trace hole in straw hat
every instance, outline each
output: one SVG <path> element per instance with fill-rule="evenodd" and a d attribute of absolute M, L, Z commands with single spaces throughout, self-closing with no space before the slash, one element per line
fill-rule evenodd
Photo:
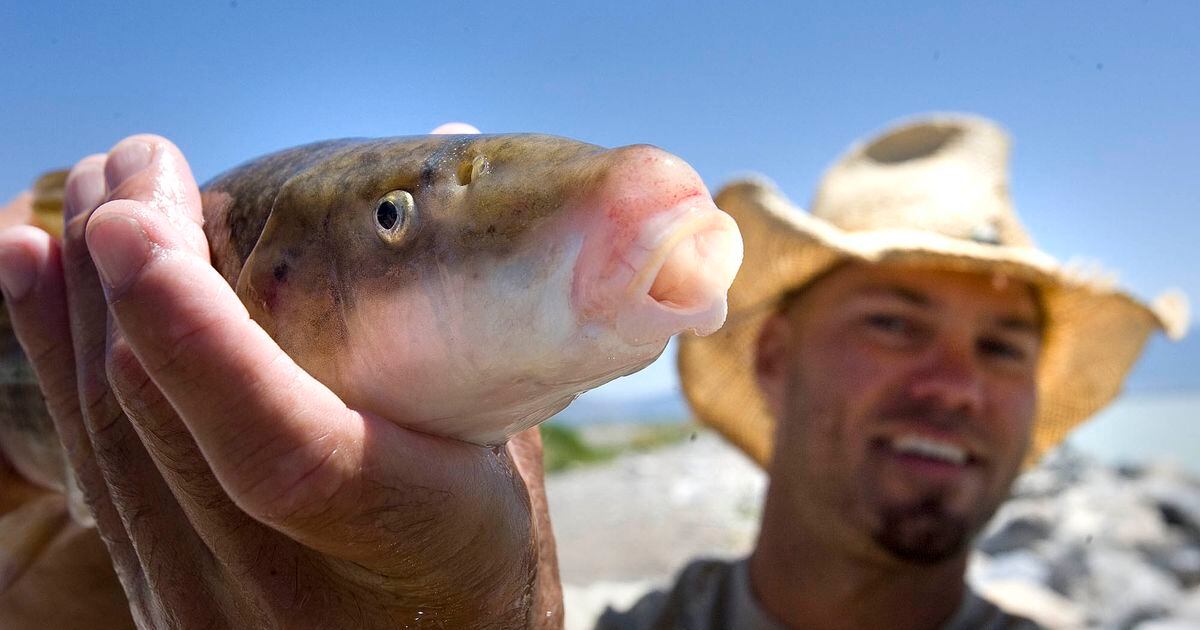
<path fill-rule="evenodd" d="M 880 139 L 866 148 L 865 152 L 868 157 L 880 163 L 897 163 L 925 157 L 935 154 L 947 144 L 962 134 L 962 130 L 959 126 L 926 124 L 899 130 Z"/>

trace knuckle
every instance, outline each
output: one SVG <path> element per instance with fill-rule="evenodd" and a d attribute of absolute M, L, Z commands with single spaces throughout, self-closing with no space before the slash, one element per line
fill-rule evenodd
<path fill-rule="evenodd" d="M 220 322 L 207 318 L 203 318 L 186 326 L 169 327 L 169 333 L 161 338 L 161 351 L 157 353 L 158 357 L 153 363 L 147 362 L 145 366 L 148 372 L 162 374 L 169 373 L 187 376 L 194 372 L 193 366 L 194 360 L 200 350 L 211 345 L 210 339 L 215 334 L 221 334 Z"/>
<path fill-rule="evenodd" d="M 99 461 L 103 463 L 117 464 L 126 461 L 131 444 L 138 441 L 138 437 L 127 420 L 123 410 L 106 405 L 102 410 L 98 409 L 88 413 L 92 420 L 89 424 L 93 448 Z"/>
<path fill-rule="evenodd" d="M 175 416 L 175 411 L 129 349 L 125 348 L 114 348 L 106 365 L 106 374 L 114 397 L 130 419 L 142 427 L 157 433 L 160 426 L 168 423 L 170 418 Z"/>
<path fill-rule="evenodd" d="M 115 513 L 107 515 L 111 518 L 99 518 L 102 514 L 97 514 L 97 530 L 102 540 L 116 559 L 118 550 L 123 559 L 126 552 L 130 551 L 131 541 L 129 534 Z M 116 526 L 112 526 L 115 522 Z"/>
<path fill-rule="evenodd" d="M 62 369 L 38 369 L 37 374 L 40 388 L 49 410 L 60 421 L 73 417 L 77 417 L 80 401 L 75 371 L 72 366 L 63 366 Z"/>
<path fill-rule="evenodd" d="M 237 484 L 231 493 L 241 508 L 258 518 L 271 522 L 310 522 L 331 523 L 337 521 L 343 506 L 354 503 L 349 487 L 352 478 L 340 467 L 335 447 L 327 445 L 303 445 L 281 454 L 262 453 L 245 459 L 235 473 Z"/>
<path fill-rule="evenodd" d="M 157 517 L 159 510 L 146 501 L 138 500 L 141 496 L 139 492 L 130 494 L 126 499 L 134 499 L 122 502 L 122 516 L 131 541 L 144 563 L 154 558 L 154 545 L 160 537 L 158 529 L 159 521 Z"/>
<path fill-rule="evenodd" d="M 82 373 L 79 378 L 78 387 L 78 393 L 84 416 L 91 430 L 103 426 L 103 422 L 96 422 L 97 419 L 111 419 L 116 402 L 106 380 L 94 373 Z"/>
<path fill-rule="evenodd" d="M 18 335 L 24 347 L 25 352 L 31 365 L 40 372 L 47 369 L 52 369 L 64 363 L 63 358 L 73 356 L 73 351 L 70 338 L 64 338 L 56 336 L 43 336 L 39 335 L 27 336 Z"/>
<path fill-rule="evenodd" d="M 113 387 L 114 391 L 121 392 L 138 390 L 143 386 L 143 382 L 148 379 L 140 363 L 127 344 L 115 344 L 110 348 L 105 365 L 107 378 Z"/>
<path fill-rule="evenodd" d="M 123 409 L 104 380 L 91 375 L 80 379 L 80 398 L 85 426 L 89 435 L 93 451 L 100 465 L 106 469 L 128 461 L 128 455 L 133 444 L 140 444 L 138 437 L 132 428 Z"/>

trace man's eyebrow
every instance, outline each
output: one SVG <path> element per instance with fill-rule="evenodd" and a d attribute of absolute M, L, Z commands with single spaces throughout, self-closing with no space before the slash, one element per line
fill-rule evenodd
<path fill-rule="evenodd" d="M 925 294 L 905 287 L 894 285 L 870 285 L 863 288 L 860 292 L 861 295 L 871 297 L 887 297 L 894 298 L 918 307 L 928 307 L 933 305 L 933 301 Z"/>
<path fill-rule="evenodd" d="M 1010 315 L 1001 317 L 996 320 L 996 324 L 1001 328 L 1011 331 L 1021 333 L 1029 333 L 1040 337 L 1043 330 L 1043 326 L 1039 320 L 1034 318 L 1018 315 Z"/>

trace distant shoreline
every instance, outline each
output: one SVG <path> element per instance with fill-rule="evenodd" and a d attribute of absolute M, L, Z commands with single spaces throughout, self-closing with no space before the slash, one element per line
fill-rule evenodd
<path fill-rule="evenodd" d="M 1074 447 L 1111 465 L 1176 465 L 1200 476 L 1200 390 L 1181 389 L 1175 390 L 1130 392 L 1123 395 L 1075 431 L 1068 439 Z M 650 427 L 683 427 L 694 423 L 679 393 L 668 392 L 662 394 L 631 398 L 601 397 L 581 400 L 550 423 L 555 427 L 562 427 L 578 432 L 585 445 L 608 449 L 628 446 Z"/>

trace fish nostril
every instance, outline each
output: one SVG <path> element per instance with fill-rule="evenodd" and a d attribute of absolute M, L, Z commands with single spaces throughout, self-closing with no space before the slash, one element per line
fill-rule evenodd
<path fill-rule="evenodd" d="M 469 162 L 464 162 L 459 165 L 456 174 L 456 178 L 459 185 L 465 186 L 475 181 L 490 170 L 490 165 L 486 157 L 482 155 L 477 155 Z"/>
<path fill-rule="evenodd" d="M 472 181 L 472 162 L 461 162 L 457 170 L 456 175 L 457 183 L 461 186 L 466 186 Z"/>

